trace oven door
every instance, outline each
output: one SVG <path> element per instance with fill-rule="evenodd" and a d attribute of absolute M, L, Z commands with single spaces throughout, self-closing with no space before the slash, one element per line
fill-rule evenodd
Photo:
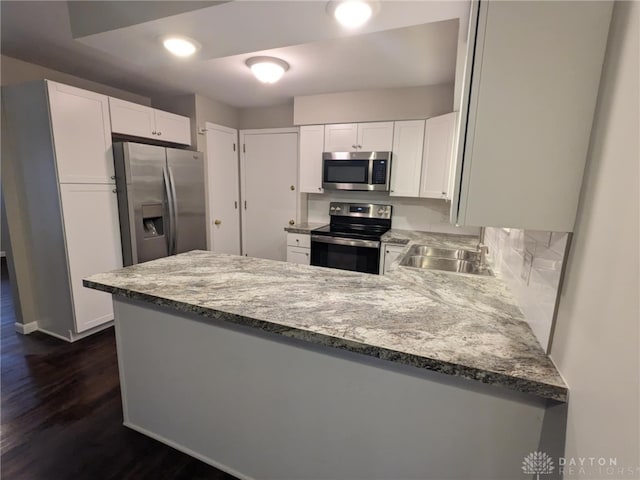
<path fill-rule="evenodd" d="M 375 274 L 379 274 L 380 246 L 380 242 L 378 241 L 345 238 L 317 235 L 311 235 L 311 265 L 368 273 Z"/>
<path fill-rule="evenodd" d="M 323 188 L 337 190 L 371 190 L 370 182 L 371 176 L 371 161 L 367 159 L 329 159 L 325 158 L 323 161 Z"/>

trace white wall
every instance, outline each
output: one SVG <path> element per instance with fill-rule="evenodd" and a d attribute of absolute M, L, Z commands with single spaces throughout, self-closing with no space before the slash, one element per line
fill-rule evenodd
<path fill-rule="evenodd" d="M 484 242 L 489 248 L 489 255 L 495 272 L 506 282 L 543 349 L 547 350 L 553 321 L 558 290 L 560 283 L 564 256 L 569 234 L 562 232 L 548 232 L 528 230 L 493 228 L 486 228 Z"/>
<path fill-rule="evenodd" d="M 470 234 L 479 234 L 479 229 L 472 227 L 459 227 L 449 224 L 449 213 L 450 203 L 443 200 L 391 197 L 387 194 L 379 192 L 354 192 L 345 191 L 341 192 L 332 192 L 321 194 L 308 194 L 308 222 L 329 223 L 329 203 L 333 201 L 339 201 L 355 203 L 376 203 L 393 205 L 392 222 L 392 228 L 397 229 L 428 231 L 447 233 Z"/>
<path fill-rule="evenodd" d="M 1 69 L 0 80 L 2 86 L 14 85 L 26 82 L 43 79 L 47 79 L 110 96 L 145 105 L 151 105 L 151 101 L 148 97 L 140 95 L 99 83 L 88 80 L 65 73 L 3 55 L 0 58 L 0 65 Z"/>
<path fill-rule="evenodd" d="M 284 128 L 293 126 L 293 102 L 287 104 L 270 106 L 266 107 L 244 108 L 240 110 L 239 129 L 245 129 L 274 128 Z"/>
<path fill-rule="evenodd" d="M 640 323 L 639 226 L 640 209 L 639 180 L 639 88 L 640 2 L 616 2 L 614 10 L 587 165 L 576 226 L 560 300 L 551 355 L 568 384 L 570 391 L 565 457 L 616 457 L 619 466 L 635 469 L 631 474 L 605 476 L 589 467 L 583 474 L 565 474 L 565 478 L 640 478 L 640 408 L 639 327 Z"/>
<path fill-rule="evenodd" d="M 397 120 L 423 119 L 453 111 L 453 102 L 454 84 L 405 88 L 379 89 L 306 96 L 299 96 L 294 98 L 294 125 L 302 125 Z"/>

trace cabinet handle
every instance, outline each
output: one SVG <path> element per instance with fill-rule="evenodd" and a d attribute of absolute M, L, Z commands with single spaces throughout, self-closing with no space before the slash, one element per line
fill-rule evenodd
<path fill-rule="evenodd" d="M 354 149 L 357 149 L 357 145 L 353 144 L 355 145 L 352 145 L 353 150 Z"/>
<path fill-rule="evenodd" d="M 292 225 L 296 224 L 295 223 L 295 222 L 292 218 L 290 221 L 289 219 L 289 224 Z"/>
<path fill-rule="evenodd" d="M 308 258 L 309 254 L 309 253 L 305 253 L 305 254 Z"/>
<path fill-rule="evenodd" d="M 296 242 L 299 243 L 299 239 L 296 239 Z M 290 220 L 290 224 L 293 224 L 291 222 Z"/>
<path fill-rule="evenodd" d="M 291 191 L 294 191 L 295 190 L 295 186 L 293 185 L 291 185 L 290 188 Z"/>
<path fill-rule="evenodd" d="M 322 191 L 322 187 L 318 187 L 318 190 L 321 191 Z"/>
<path fill-rule="evenodd" d="M 237 209 L 238 207 L 238 202 L 236 201 L 234 201 L 234 208 Z"/>
<path fill-rule="evenodd" d="M 161 132 L 159 130 L 157 133 L 158 136 L 161 136 Z"/>
<path fill-rule="evenodd" d="M 214 222 L 215 225 L 221 225 L 222 222 L 220 221 L 222 220 L 216 219 Z"/>
<path fill-rule="evenodd" d="M 360 150 L 362 147 L 361 145 L 357 145 L 357 146 Z"/>
<path fill-rule="evenodd" d="M 114 180 L 116 179 L 116 176 L 114 175 L 113 174 L 110 178 Z"/>
<path fill-rule="evenodd" d="M 156 135 L 157 132 L 155 130 L 151 132 L 153 133 L 151 134 Z"/>
<path fill-rule="evenodd" d="M 117 193 L 117 189 L 112 189 L 112 193 L 115 193 L 113 194 Z"/>

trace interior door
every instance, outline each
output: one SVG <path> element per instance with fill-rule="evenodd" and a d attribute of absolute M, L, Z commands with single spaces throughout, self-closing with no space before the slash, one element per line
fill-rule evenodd
<path fill-rule="evenodd" d="M 171 183 L 170 190 L 174 211 L 174 221 L 172 227 L 173 243 L 175 247 L 174 253 L 181 253 L 193 250 L 206 250 L 205 190 L 204 160 L 201 153 L 187 150 L 167 149 L 167 167 Z"/>
<path fill-rule="evenodd" d="M 240 255 L 241 251 L 240 239 L 239 190 L 239 171 L 237 147 L 237 130 L 207 123 L 207 165 L 207 178 L 209 217 L 208 221 L 209 249 L 214 252 Z"/>
<path fill-rule="evenodd" d="M 289 131 L 274 133 L 242 133 L 243 152 L 241 157 L 243 204 L 242 237 L 243 253 L 248 256 L 284 261 L 286 260 L 286 233 L 284 229 L 291 220 L 295 221 L 297 205 L 297 167 L 298 133 Z"/>

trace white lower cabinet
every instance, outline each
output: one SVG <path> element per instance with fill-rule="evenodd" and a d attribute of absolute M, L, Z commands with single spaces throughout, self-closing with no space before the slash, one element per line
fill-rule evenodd
<path fill-rule="evenodd" d="M 393 245 L 389 245 L 383 242 L 381 246 L 380 275 L 385 274 L 389 271 L 389 268 L 404 250 L 406 246 Z"/>
<path fill-rule="evenodd" d="M 73 309 L 76 334 L 113 320 L 113 314 L 111 295 L 83 287 L 82 279 L 93 274 L 109 271 L 122 267 L 122 259 L 117 200 L 113 185 L 97 184 L 60 184 L 60 190 L 71 291 L 73 298 Z"/>
<path fill-rule="evenodd" d="M 303 234 L 287 233 L 287 256 L 286 258 L 287 262 L 308 265 L 310 264 L 310 234 Z"/>

